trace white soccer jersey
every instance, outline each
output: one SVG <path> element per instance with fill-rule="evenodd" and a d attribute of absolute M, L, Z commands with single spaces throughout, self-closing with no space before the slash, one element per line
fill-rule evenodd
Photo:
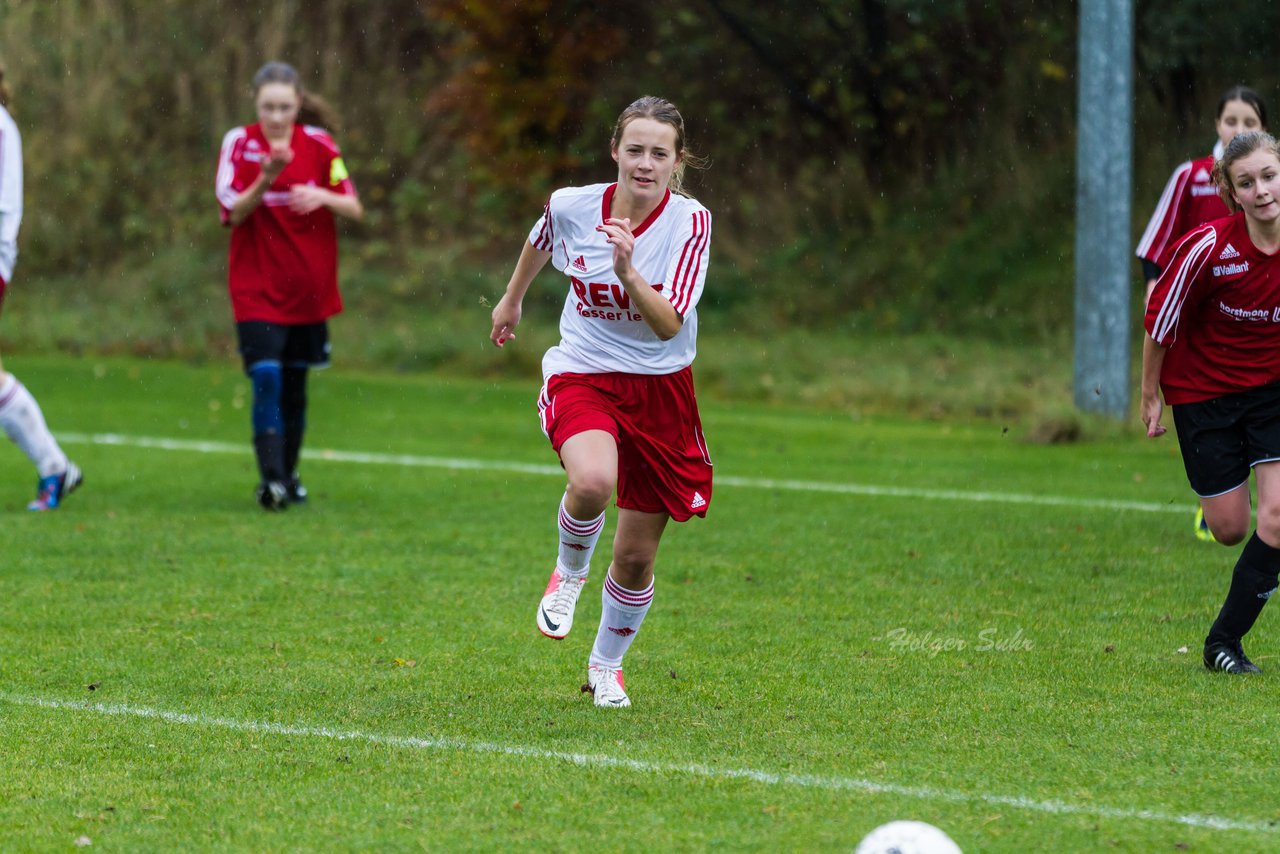
<path fill-rule="evenodd" d="M 528 238 L 536 248 L 552 253 L 551 263 L 569 277 L 570 285 L 560 322 L 561 342 L 544 354 L 543 379 L 559 373 L 596 373 L 617 372 L 651 375 L 673 374 L 691 364 L 696 354 L 697 315 L 696 306 L 702 293 L 708 266 L 712 216 L 698 201 L 669 192 L 647 221 L 633 228 L 635 240 L 632 262 L 637 272 L 669 301 L 684 320 L 680 332 L 669 340 L 661 341 L 635 309 L 613 268 L 613 249 L 598 228 L 608 216 L 616 184 L 601 184 L 556 190 Z"/>
<path fill-rule="evenodd" d="M 6 109 L 0 105 L 0 278 L 7 282 L 11 281 L 17 255 L 17 237 L 23 211 L 23 187 L 21 141 L 17 126 Z"/>

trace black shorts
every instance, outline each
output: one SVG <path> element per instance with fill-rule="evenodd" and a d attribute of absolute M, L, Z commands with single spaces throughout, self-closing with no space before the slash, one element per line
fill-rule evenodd
<path fill-rule="evenodd" d="M 246 372 L 251 366 L 264 361 L 280 363 L 284 367 L 328 367 L 330 359 L 330 346 L 327 323 L 289 325 L 258 321 L 236 323 L 239 342 L 239 349 Z"/>
<path fill-rule="evenodd" d="M 1214 497 L 1230 491 L 1247 482 L 1252 467 L 1263 462 L 1280 461 L 1280 382 L 1196 403 L 1171 406 L 1187 477 L 1193 490 L 1202 498 Z"/>

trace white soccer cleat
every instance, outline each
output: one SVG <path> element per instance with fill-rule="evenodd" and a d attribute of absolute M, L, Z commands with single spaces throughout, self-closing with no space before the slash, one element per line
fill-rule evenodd
<path fill-rule="evenodd" d="M 582 690 L 592 694 L 597 707 L 623 708 L 631 706 L 630 701 L 625 689 L 622 670 L 589 664 L 588 671 L 588 681 Z"/>
<path fill-rule="evenodd" d="M 579 577 L 564 575 L 556 567 L 552 573 L 537 612 L 537 625 L 542 634 L 553 639 L 563 639 L 569 632 L 572 626 L 576 603 L 587 580 L 586 573 Z"/>

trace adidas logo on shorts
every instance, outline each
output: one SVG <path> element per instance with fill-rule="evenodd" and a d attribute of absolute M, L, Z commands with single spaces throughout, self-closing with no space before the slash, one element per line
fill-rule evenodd
<path fill-rule="evenodd" d="M 1229 243 L 1228 243 L 1219 257 L 1219 260 L 1231 259 L 1240 257 L 1240 253 Z"/>
<path fill-rule="evenodd" d="M 701 493 L 695 491 L 695 492 L 689 506 L 693 510 L 697 510 L 705 507 L 707 502 L 700 494 Z"/>

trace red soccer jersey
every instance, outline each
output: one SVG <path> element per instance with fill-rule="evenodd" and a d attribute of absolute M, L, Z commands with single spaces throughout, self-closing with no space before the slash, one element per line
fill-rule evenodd
<path fill-rule="evenodd" d="M 1174 172 L 1164 190 L 1136 251 L 1138 257 L 1155 263 L 1163 269 L 1179 239 L 1193 229 L 1205 223 L 1231 215 L 1230 211 L 1220 197 L 1211 176 L 1216 157 L 1210 155 L 1199 159 L 1181 164 Z"/>
<path fill-rule="evenodd" d="M 1265 255 L 1252 244 L 1242 212 L 1208 223 L 1187 235 L 1174 249 L 1169 265 L 1164 269 L 1149 300 L 1144 326 L 1155 342 L 1167 348 L 1160 379 L 1166 403 L 1173 405 L 1202 401 L 1280 381 L 1280 253 Z"/>
<path fill-rule="evenodd" d="M 333 214 L 325 207 L 305 215 L 292 212 L 288 206 L 291 187 L 298 185 L 315 185 L 346 195 L 355 195 L 355 188 L 348 175 L 338 147 L 325 130 L 296 124 L 291 142 L 293 158 L 264 194 L 262 202 L 244 221 L 232 229 L 229 258 L 229 286 L 235 321 L 264 321 L 283 324 L 317 323 L 343 310 L 337 283 L 337 240 Z M 229 223 L 229 212 L 236 198 L 256 180 L 271 148 L 259 124 L 232 129 L 223 140 L 216 180 L 216 190 L 224 225 Z"/>

